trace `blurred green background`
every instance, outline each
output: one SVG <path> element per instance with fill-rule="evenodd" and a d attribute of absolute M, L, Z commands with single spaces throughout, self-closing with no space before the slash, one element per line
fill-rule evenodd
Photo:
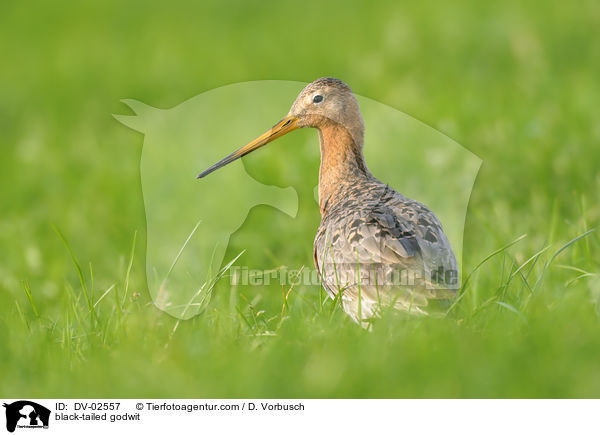
<path fill-rule="evenodd" d="M 600 224 L 600 122 L 597 103 L 600 98 L 600 4 L 596 2 L 457 2 L 450 6 L 428 1 L 402 5 L 397 2 L 285 2 L 239 3 L 59 2 L 33 4 L 10 2 L 0 4 L 0 124 L 2 203 L 0 225 L 0 397 L 600 397 L 600 238 L 597 231 L 569 243 Z M 335 76 L 349 83 L 354 91 L 416 117 L 462 144 L 484 160 L 469 206 L 464 238 L 464 276 L 470 276 L 455 307 L 443 318 L 384 317 L 369 334 L 358 327 L 314 289 L 293 288 L 285 305 L 277 285 L 253 292 L 220 283 L 204 315 L 181 323 L 150 306 L 144 275 L 145 220 L 138 170 L 143 136 L 116 122 L 111 113 L 130 113 L 118 100 L 130 97 L 166 109 L 209 89 L 242 81 L 271 79 L 309 82 L 321 76 Z M 241 247 L 258 238 L 262 248 L 247 260 L 263 269 L 312 264 L 312 239 L 319 220 L 315 205 L 300 204 L 300 225 L 265 207 L 254 210 L 235 241 Z M 256 156 L 248 160 L 248 172 L 266 183 L 271 176 Z M 317 175 L 314 161 L 289 152 L 287 164 L 302 164 Z M 81 269 L 81 281 L 67 249 L 51 224 L 63 234 Z M 286 230 L 286 239 L 272 235 L 273 227 Z"/>

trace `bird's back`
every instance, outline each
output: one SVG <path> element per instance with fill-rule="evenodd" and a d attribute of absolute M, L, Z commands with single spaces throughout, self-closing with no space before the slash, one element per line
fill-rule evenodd
<path fill-rule="evenodd" d="M 425 205 L 405 197 L 388 186 L 373 178 L 361 178 L 341 187 L 337 193 L 328 199 L 314 244 L 314 259 L 324 287 L 332 298 L 341 290 L 341 300 L 345 311 L 357 321 L 371 318 L 378 315 L 382 307 L 393 306 L 398 309 L 419 313 L 426 312 L 431 300 L 451 299 L 455 294 L 458 283 L 458 267 L 450 244 L 437 217 Z"/>

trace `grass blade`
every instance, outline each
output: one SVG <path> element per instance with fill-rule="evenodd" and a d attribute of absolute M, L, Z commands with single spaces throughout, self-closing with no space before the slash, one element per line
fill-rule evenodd
<path fill-rule="evenodd" d="M 89 311 L 93 318 L 95 322 L 99 323 L 99 319 L 90 298 L 81 267 L 80 266 L 69 244 L 64 236 L 54 224 L 50 224 L 65 246 L 70 255 L 71 259 L 76 269 L 83 292 Z"/>
<path fill-rule="evenodd" d="M 34 313 L 35 317 L 39 319 L 40 315 L 38 310 L 34 302 L 30 286 L 28 282 L 29 281 L 23 281 L 23 287 L 29 302 L 31 306 Z"/>

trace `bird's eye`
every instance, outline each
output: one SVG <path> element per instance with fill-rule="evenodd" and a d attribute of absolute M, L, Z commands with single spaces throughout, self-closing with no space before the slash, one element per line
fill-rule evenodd
<path fill-rule="evenodd" d="M 313 98 L 313 102 L 315 103 L 319 103 L 323 101 L 323 96 L 321 95 L 315 95 Z"/>

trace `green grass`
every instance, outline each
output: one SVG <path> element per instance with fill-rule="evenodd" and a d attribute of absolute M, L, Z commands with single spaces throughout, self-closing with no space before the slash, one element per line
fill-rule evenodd
<path fill-rule="evenodd" d="M 370 5 L 350 2 L 199 5 L 171 2 L 167 8 L 145 2 L 88 4 L 52 3 L 32 8 L 13 1 L 0 6 L 0 42 L 4 65 L 0 72 L 0 179 L 3 187 L 0 226 L 0 397 L 600 397 L 600 238 L 600 152 L 600 125 L 597 114 L 600 8 L 596 2 L 560 3 L 510 1 L 483 3 L 472 0 L 444 8 L 437 2 L 400 6 L 393 2 Z M 351 84 L 355 92 L 402 110 L 451 137 L 484 159 L 469 205 L 464 239 L 464 285 L 456 302 L 441 319 L 388 314 L 368 332 L 354 324 L 322 290 L 301 286 L 231 287 L 226 278 L 217 283 L 202 315 L 181 323 L 151 306 L 145 278 L 145 222 L 139 174 L 141 136 L 118 123 L 110 114 L 125 112 L 119 100 L 130 97 L 166 109 L 208 89 L 246 80 L 277 79 L 310 81 L 325 74 L 339 77 Z M 320 218 L 314 202 L 305 199 L 295 221 L 267 207 L 257 207 L 232 239 L 226 263 L 251 245 L 239 260 L 252 269 L 312 268 L 312 239 Z M 261 157 L 248 159 L 247 169 L 258 181 L 273 182 L 286 165 L 295 164 L 317 177 L 316 150 L 281 150 L 281 166 L 261 165 Z"/>

